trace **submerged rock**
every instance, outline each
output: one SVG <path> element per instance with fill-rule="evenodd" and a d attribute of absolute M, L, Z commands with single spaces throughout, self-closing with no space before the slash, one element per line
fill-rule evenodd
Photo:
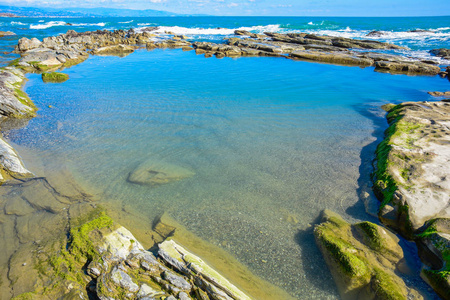
<path fill-rule="evenodd" d="M 133 171 L 129 175 L 127 180 L 132 183 L 144 185 L 157 186 L 157 185 L 166 184 L 175 181 L 194 176 L 195 173 L 185 168 L 162 161 L 159 161 L 152 159 L 146 161 L 140 165 Z"/>
<path fill-rule="evenodd" d="M 346 222 L 338 215 L 326 210 L 322 216 L 322 223 L 315 226 L 314 233 L 316 242 L 324 257 L 336 283 L 343 299 L 411 299 L 422 299 L 416 291 L 408 288 L 400 277 L 395 274 L 398 263 L 403 259 L 403 252 L 396 237 L 386 229 L 378 225 L 368 222 L 364 222 L 353 225 Z"/>
<path fill-rule="evenodd" d="M 42 75 L 42 79 L 44 82 L 59 83 L 67 81 L 69 78 L 70 77 L 66 74 L 57 72 L 52 72 L 50 73 L 43 73 Z"/>

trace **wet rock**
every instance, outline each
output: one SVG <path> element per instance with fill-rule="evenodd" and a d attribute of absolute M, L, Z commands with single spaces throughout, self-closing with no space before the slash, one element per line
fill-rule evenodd
<path fill-rule="evenodd" d="M 414 74 L 433 75 L 437 75 L 440 71 L 440 67 L 420 62 L 397 62 L 381 61 L 377 61 L 375 65 L 375 71 L 388 71 L 391 73 L 399 73 Z"/>
<path fill-rule="evenodd" d="M 407 32 L 416 33 L 430 33 L 434 32 L 430 30 L 418 29 L 413 29 L 415 30 L 410 30 Z"/>
<path fill-rule="evenodd" d="M 0 31 L 0 37 L 7 36 L 11 36 L 16 35 L 14 32 L 8 31 Z"/>
<path fill-rule="evenodd" d="M 422 233 L 418 235 L 418 240 L 417 244 L 419 249 L 419 254 L 425 265 L 421 273 L 422 278 L 444 299 L 450 299 L 450 276 L 449 272 L 450 264 L 450 218 L 437 218 L 426 223 L 426 228 Z"/>
<path fill-rule="evenodd" d="M 434 49 L 430 50 L 430 53 L 435 55 L 439 57 L 441 57 L 445 59 L 450 59 L 450 49 L 442 48 L 438 49 Z"/>
<path fill-rule="evenodd" d="M 314 51 L 293 51 L 289 56 L 296 59 L 310 60 L 313 61 L 331 63 L 335 64 L 350 65 L 365 66 L 369 66 L 373 65 L 374 61 L 370 59 L 356 56 L 351 54 L 343 53 L 330 53 Z"/>
<path fill-rule="evenodd" d="M 135 51 L 135 48 L 131 46 L 119 44 L 120 45 L 108 46 L 103 47 L 93 50 L 93 52 L 92 53 L 96 55 L 114 55 L 127 54 L 131 53 Z"/>
<path fill-rule="evenodd" d="M 151 159 L 146 161 L 139 166 L 133 171 L 129 175 L 127 180 L 132 183 L 144 185 L 156 186 L 188 178 L 194 175 L 195 173 L 185 168 L 162 161 L 158 161 Z"/>
<path fill-rule="evenodd" d="M 203 284 L 206 286 L 211 287 L 207 292 L 212 294 L 213 299 L 228 299 L 225 297 L 229 297 L 233 299 L 250 299 L 246 294 L 241 291 L 213 269 L 202 260 L 171 240 L 163 242 L 159 246 L 158 255 L 165 261 L 176 269 L 185 274 L 190 274 L 192 272 L 202 279 Z"/>
<path fill-rule="evenodd" d="M 446 96 L 450 96 L 450 91 L 444 92 L 440 92 L 436 91 L 434 92 L 428 92 L 429 95 L 436 97 Z"/>
<path fill-rule="evenodd" d="M 417 292 L 408 289 L 402 279 L 394 273 L 398 263 L 403 258 L 403 253 L 396 237 L 386 229 L 369 222 L 365 222 L 352 225 L 344 221 L 340 216 L 329 211 L 324 211 L 322 215 L 322 223 L 315 226 L 314 233 L 316 242 L 324 257 L 336 283 L 343 299 L 408 299 L 410 294 L 418 296 Z"/>
<path fill-rule="evenodd" d="M 386 33 L 382 31 L 373 31 L 369 32 L 366 36 L 375 37 L 379 37 L 385 35 L 386 35 Z"/>
<path fill-rule="evenodd" d="M 42 75 L 42 79 L 44 82 L 59 83 L 66 81 L 70 78 L 69 77 L 67 74 L 56 72 L 52 72 L 50 73 L 43 73 Z"/>

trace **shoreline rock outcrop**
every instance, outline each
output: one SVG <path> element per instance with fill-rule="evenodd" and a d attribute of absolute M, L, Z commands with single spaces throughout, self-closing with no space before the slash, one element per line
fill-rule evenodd
<path fill-rule="evenodd" d="M 316 243 L 321 251 L 337 285 L 340 295 L 344 299 L 422 299 L 418 292 L 409 287 L 405 283 L 396 273 L 400 272 L 399 267 L 402 263 L 403 257 L 403 251 L 396 236 L 383 227 L 366 221 L 352 225 L 343 220 L 340 216 L 332 212 L 325 210 L 322 214 L 322 222 L 315 226 L 314 233 Z"/>
<path fill-rule="evenodd" d="M 443 299 L 450 299 L 450 157 L 450 103 L 442 101 L 440 102 L 408 102 L 387 107 L 389 127 L 386 131 L 386 139 L 378 146 L 374 178 L 374 192 L 382 202 L 379 211 L 379 217 L 382 222 L 398 231 L 407 238 L 416 241 L 424 267 L 421 275 L 435 290 Z"/>
<path fill-rule="evenodd" d="M 75 296 L 79 299 L 85 299 L 98 298 L 103 300 L 112 299 L 177 299 L 181 300 L 196 299 L 251 300 L 250 297 L 217 272 L 197 256 L 188 251 L 172 239 L 166 240 L 157 246 L 158 250 L 156 255 L 143 247 L 130 231 L 116 223 L 100 209 L 95 209 L 89 213 L 86 219 L 71 228 L 67 239 L 57 243 L 55 249 L 41 249 L 46 255 L 42 255 L 34 262 L 42 276 L 46 281 L 46 287 L 38 286 L 33 289 L 17 295 L 12 299 L 21 299 L 26 296 L 40 297 L 70 299 Z"/>

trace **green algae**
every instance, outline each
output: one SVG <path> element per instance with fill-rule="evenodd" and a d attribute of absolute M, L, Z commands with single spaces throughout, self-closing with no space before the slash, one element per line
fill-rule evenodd
<path fill-rule="evenodd" d="M 421 271 L 423 272 L 422 273 L 426 278 L 430 284 L 435 290 L 435 291 L 445 299 L 450 299 L 450 271 L 445 271 L 429 270 L 425 269 Z"/>
<path fill-rule="evenodd" d="M 374 188 L 378 196 L 382 198 L 382 202 L 380 206 L 380 210 L 386 205 L 392 203 L 393 197 L 398 188 L 401 187 L 408 189 L 412 188 L 407 183 L 410 177 L 410 169 L 401 166 L 400 174 L 404 182 L 395 179 L 390 169 L 398 165 L 396 158 L 406 162 L 412 158 L 393 152 L 393 146 L 400 146 L 409 149 L 415 148 L 414 144 L 419 138 L 414 134 L 425 125 L 409 122 L 403 119 L 403 105 L 397 105 L 392 107 L 387 116 L 390 125 L 385 132 L 385 139 L 378 145 L 376 152 L 376 169 L 372 176 L 375 180 Z"/>
<path fill-rule="evenodd" d="M 101 229 L 106 227 L 111 228 L 114 223 L 112 219 L 104 212 L 100 212 L 98 216 L 94 219 L 80 226 L 70 229 L 69 249 L 72 256 L 73 254 L 79 262 L 81 258 L 83 259 L 93 260 L 96 255 L 98 254 L 91 239 L 89 235 L 93 230 Z"/>
<path fill-rule="evenodd" d="M 338 215 L 325 211 L 322 218 L 323 222 L 315 227 L 314 234 L 318 245 L 324 256 L 336 282 L 343 298 L 352 297 L 361 293 L 367 293 L 366 297 L 373 296 L 377 299 L 406 299 L 406 287 L 403 281 L 392 272 L 399 260 L 403 257 L 401 250 L 394 239 L 390 237 L 388 231 L 384 237 L 383 228 L 371 222 L 363 222 L 352 225 L 346 222 Z"/>
<path fill-rule="evenodd" d="M 53 72 L 49 73 L 42 73 L 42 80 L 47 83 L 59 83 L 67 81 L 69 78 L 70 77 L 66 74 L 57 72 Z"/>
<path fill-rule="evenodd" d="M 374 250 L 380 251 L 384 248 L 383 245 L 384 240 L 380 234 L 378 227 L 373 223 L 366 221 L 354 225 L 358 228 L 364 233 L 363 236 L 365 237 L 365 241 L 369 246 L 371 248 Z"/>
<path fill-rule="evenodd" d="M 322 240 L 323 244 L 339 265 L 342 271 L 346 274 L 352 277 L 358 277 L 360 281 L 366 281 L 370 276 L 369 270 L 367 267 L 365 262 L 360 258 L 353 254 L 357 251 L 352 245 L 340 239 L 336 238 L 330 236 L 326 234 L 322 236 Z"/>
<path fill-rule="evenodd" d="M 377 299 L 392 300 L 400 300 L 407 299 L 399 290 L 398 284 L 393 280 L 391 275 L 388 274 L 382 270 L 378 268 L 374 268 L 374 273 L 371 282 L 374 286 L 374 290 L 376 291 L 376 295 Z"/>
<path fill-rule="evenodd" d="M 12 298 L 11 300 L 32 300 L 34 299 L 36 295 L 34 293 L 28 292 L 26 293 L 24 293 Z"/>

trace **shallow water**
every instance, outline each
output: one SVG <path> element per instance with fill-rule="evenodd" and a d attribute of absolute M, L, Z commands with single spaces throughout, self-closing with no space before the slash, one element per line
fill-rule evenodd
<path fill-rule="evenodd" d="M 84 63 L 66 70 L 71 79 L 61 84 L 44 84 L 38 75 L 29 75 L 26 91 L 40 109 L 38 117 L 31 120 L 25 128 L 9 132 L 8 137 L 20 146 L 46 153 L 42 160 L 63 159 L 78 180 L 94 186 L 102 191 L 102 198 L 112 202 L 127 205 L 140 212 L 151 221 L 165 211 L 201 238 L 225 249 L 258 275 L 283 288 L 298 299 L 338 298 L 332 278 L 313 240 L 311 224 L 316 222 L 321 210 L 327 208 L 335 211 L 350 221 L 373 219 L 365 211 L 360 195 L 369 181 L 368 173 L 376 144 L 386 126 L 383 114 L 379 107 L 383 104 L 432 99 L 426 91 L 448 89 L 449 81 L 436 77 L 417 77 L 376 73 L 370 68 L 345 67 L 264 57 L 232 59 L 209 59 L 179 50 L 157 50 L 149 52 L 142 50 L 123 58 L 113 57 L 92 57 Z M 129 173 L 148 160 L 161 161 L 185 168 L 195 173 L 192 177 L 159 186 L 136 185 L 127 181 Z"/>

